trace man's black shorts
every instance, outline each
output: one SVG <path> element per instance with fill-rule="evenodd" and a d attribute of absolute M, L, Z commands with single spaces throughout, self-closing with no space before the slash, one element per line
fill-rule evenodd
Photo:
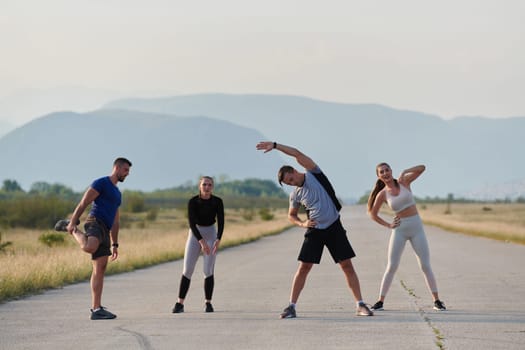
<path fill-rule="evenodd" d="M 299 255 L 298 260 L 304 262 L 318 264 L 320 263 L 324 247 L 325 245 L 327 247 L 335 263 L 338 263 L 344 260 L 355 257 L 356 255 L 347 237 L 346 231 L 338 218 L 332 225 L 325 229 L 321 229 L 311 228 L 307 230 L 304 236 L 305 238 Z"/>
<path fill-rule="evenodd" d="M 92 260 L 104 256 L 110 256 L 112 255 L 110 247 L 110 231 L 102 221 L 98 219 L 93 216 L 88 216 L 86 222 L 84 226 L 86 236 L 91 236 L 96 237 L 99 241 L 99 246 L 97 250 L 92 254 Z"/>

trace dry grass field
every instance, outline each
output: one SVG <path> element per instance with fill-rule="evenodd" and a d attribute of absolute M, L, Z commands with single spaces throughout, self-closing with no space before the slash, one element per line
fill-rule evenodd
<path fill-rule="evenodd" d="M 80 251 L 79 247 L 67 233 L 57 233 L 65 237 L 64 243 L 49 247 L 38 240 L 43 233 L 54 233 L 54 231 L 44 231 L 15 229 L 2 231 L 1 242 L 12 242 L 9 246 L 0 251 L 0 302 L 68 284 L 88 280 L 91 273 L 90 255 Z M 156 221 L 147 221 L 146 214 L 130 216 L 126 221 L 126 225 L 121 230 L 119 239 L 120 247 L 118 260 L 108 263 L 108 274 L 128 271 L 182 258 L 188 231 L 187 219 L 184 212 L 174 209 L 159 211 Z M 437 226 L 450 231 L 516 243 L 525 244 L 525 204 L 493 204 L 431 204 L 418 204 L 419 211 L 425 224 Z M 227 210 L 225 230 L 221 244 L 221 249 L 258 239 L 263 236 L 281 232 L 290 225 L 287 219 L 287 209 L 271 210 L 272 219 L 264 220 L 258 211 Z"/>
<path fill-rule="evenodd" d="M 38 239 L 44 232 L 40 231 L 15 229 L 2 233 L 2 242 L 13 242 L 0 255 L 0 302 L 51 288 L 57 288 L 67 284 L 89 279 L 91 272 L 90 256 L 82 252 L 72 237 L 65 233 L 57 233 L 65 236 L 65 243 L 50 247 L 42 243 Z M 122 228 L 119 235 L 119 259 L 108 264 L 108 273 L 115 273 L 127 271 L 181 258 L 183 257 L 184 247 L 188 233 L 187 218 L 183 212 L 172 209 L 160 211 L 155 221 L 147 221 L 139 215 L 132 217 L 126 227 Z M 225 229 L 221 243 L 222 248 L 254 240 L 263 236 L 281 232 L 290 225 L 287 219 L 287 209 L 281 209 L 268 212 L 274 217 L 265 221 L 257 211 L 237 210 L 226 210 Z"/>
<path fill-rule="evenodd" d="M 418 204 L 419 212 L 425 224 L 436 226 L 451 231 L 476 236 L 478 236 L 521 244 L 525 244 L 525 203 L 487 203 L 483 204 L 479 203 L 466 204 L 462 203 L 451 203 L 449 207 L 447 204 Z"/>

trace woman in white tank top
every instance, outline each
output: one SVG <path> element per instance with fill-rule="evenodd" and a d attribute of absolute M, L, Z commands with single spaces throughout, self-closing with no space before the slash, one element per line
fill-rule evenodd
<path fill-rule="evenodd" d="M 392 229 L 388 251 L 388 263 L 381 283 L 379 299 L 371 309 L 376 310 L 383 310 L 383 304 L 387 293 L 399 264 L 406 242 L 410 241 L 418 260 L 419 265 L 424 274 L 427 286 L 432 294 L 435 310 L 441 311 L 446 310 L 444 303 L 439 299 L 437 285 L 431 267 L 429 249 L 422 223 L 417 210 L 416 204 L 409 185 L 424 172 L 426 166 L 420 165 L 404 170 L 397 179 L 393 178 L 390 166 L 386 163 L 380 163 L 376 168 L 377 182 L 368 199 L 368 212 L 371 218 L 379 224 Z M 379 216 L 379 211 L 384 202 L 396 213 L 392 223 L 388 222 Z"/>

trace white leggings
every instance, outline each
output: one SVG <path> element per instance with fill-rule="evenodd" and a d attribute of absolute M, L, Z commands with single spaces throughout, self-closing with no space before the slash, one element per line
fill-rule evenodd
<path fill-rule="evenodd" d="M 430 255 L 427 241 L 421 220 L 419 215 L 401 218 L 400 226 L 392 230 L 388 250 L 388 263 L 382 281 L 380 291 L 380 297 L 386 295 L 391 285 L 395 273 L 400 263 L 400 260 L 407 240 L 409 240 L 414 250 L 418 260 L 419 265 L 424 274 L 427 286 L 432 293 L 437 293 L 437 286 L 434 275 L 431 268 L 430 261 Z"/>
<path fill-rule="evenodd" d="M 199 256 L 201 252 L 201 248 L 200 244 L 190 229 L 189 231 L 185 249 L 184 260 L 183 275 L 189 279 L 191 279 L 193 273 Z M 214 226 L 197 226 L 202 236 L 206 241 L 211 250 L 217 237 L 216 227 Z M 208 255 L 203 255 L 203 268 L 204 276 L 208 277 L 214 274 L 214 267 L 216 259 L 216 254 L 210 254 Z"/>

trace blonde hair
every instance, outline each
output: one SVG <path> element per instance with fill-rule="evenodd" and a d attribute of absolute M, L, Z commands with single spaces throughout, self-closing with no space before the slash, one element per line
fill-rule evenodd
<path fill-rule="evenodd" d="M 214 179 L 210 176 L 201 176 L 200 180 L 199 181 L 199 185 L 206 179 L 211 181 L 213 185 L 214 183 Z"/>

